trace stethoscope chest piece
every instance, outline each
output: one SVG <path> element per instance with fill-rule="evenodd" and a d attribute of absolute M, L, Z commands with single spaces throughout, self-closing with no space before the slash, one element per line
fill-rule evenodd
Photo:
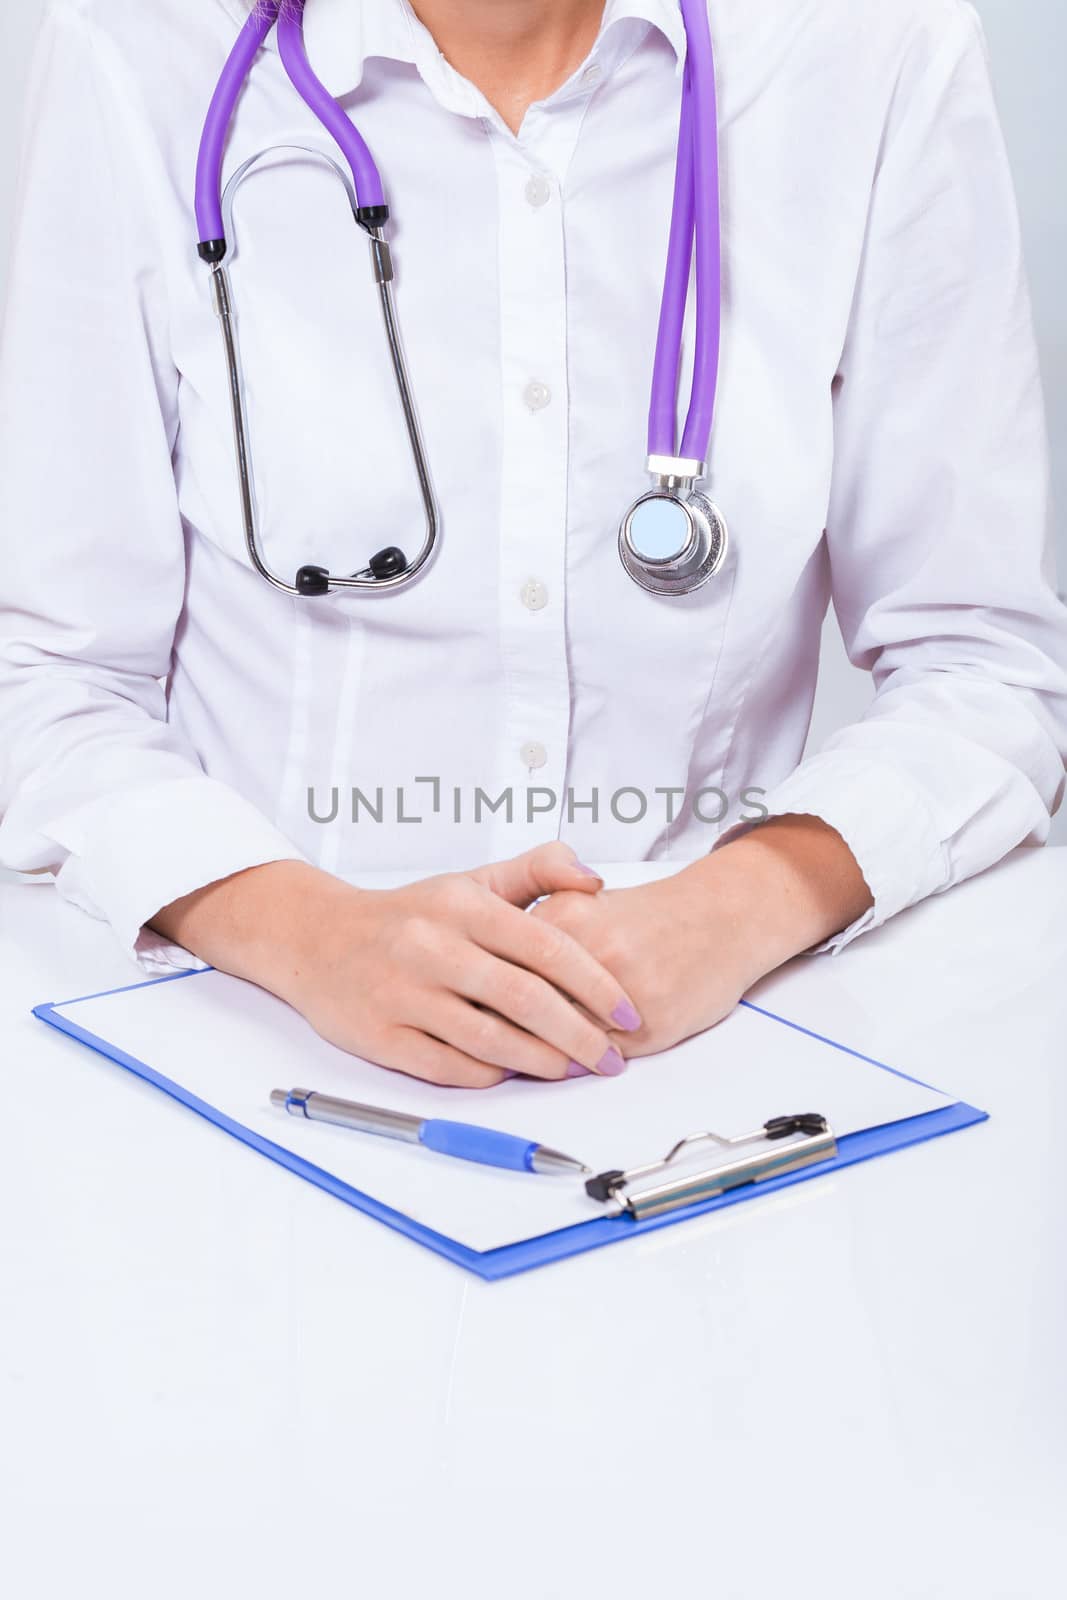
<path fill-rule="evenodd" d="M 660 487 L 639 498 L 625 516 L 619 532 L 619 554 L 625 570 L 638 585 L 650 593 L 671 596 L 694 592 L 710 580 L 721 567 L 728 549 L 728 528 L 718 508 L 699 490 L 689 489 L 682 492 Z"/>

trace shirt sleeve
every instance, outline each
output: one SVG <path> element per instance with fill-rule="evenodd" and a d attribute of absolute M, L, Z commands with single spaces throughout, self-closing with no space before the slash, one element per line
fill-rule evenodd
<path fill-rule="evenodd" d="M 94 35 L 75 6 L 60 0 L 47 16 L 31 84 L 0 369 L 0 525 L 4 531 L 5 567 L 0 618 L 0 861 L 19 871 L 52 871 L 62 895 L 111 924 L 123 944 L 150 969 L 192 960 L 143 928 L 159 909 L 183 894 L 244 868 L 300 854 L 250 803 L 205 775 L 194 751 L 167 721 L 165 686 L 184 589 L 184 542 L 171 457 L 177 430 L 177 377 L 168 349 L 167 302 L 159 249 L 136 156 L 145 139 L 105 40 Z"/>
<path fill-rule="evenodd" d="M 837 949 L 902 909 L 991 865 L 1020 843 L 1043 843 L 1062 795 L 1067 734 L 1067 613 L 1056 595 L 1049 527 L 1047 448 L 1043 403 L 1014 194 L 990 82 L 984 39 L 971 6 L 945 7 L 950 24 L 936 41 L 917 41 L 903 69 L 884 137 L 846 342 L 834 388 L 835 453 L 827 531 L 833 602 L 850 660 L 873 673 L 876 695 L 862 720 L 839 731 L 765 797 L 769 815 L 813 814 L 832 825 L 850 846 L 873 896 L 873 908 L 821 949 Z"/>

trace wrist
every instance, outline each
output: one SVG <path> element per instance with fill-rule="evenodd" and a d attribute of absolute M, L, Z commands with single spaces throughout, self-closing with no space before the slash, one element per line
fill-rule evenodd
<path fill-rule="evenodd" d="M 796 955 L 815 946 L 855 921 L 872 903 L 870 891 L 851 852 L 839 834 L 819 818 L 807 814 L 770 819 L 685 869 L 706 897 L 714 900 L 717 921 L 725 919 L 728 935 L 736 946 L 746 988 Z"/>
<path fill-rule="evenodd" d="M 303 862 L 272 863 L 242 894 L 239 915 L 242 958 L 250 970 L 243 974 L 300 1010 L 304 1009 L 304 999 L 331 946 L 327 931 L 343 907 L 360 892 L 333 875 Z"/>
<path fill-rule="evenodd" d="M 304 982 L 317 963 L 323 923 L 344 897 L 359 893 L 337 878 L 296 859 L 264 863 L 208 885 L 166 907 L 154 920 L 155 928 L 218 969 L 246 979 L 296 1004 Z"/>

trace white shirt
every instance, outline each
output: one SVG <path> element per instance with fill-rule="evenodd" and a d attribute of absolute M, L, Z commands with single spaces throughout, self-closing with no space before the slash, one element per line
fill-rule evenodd
<path fill-rule="evenodd" d="M 732 530 L 732 555 L 718 578 L 689 598 L 653 599 L 624 574 L 615 545 L 620 514 L 644 488 L 646 414 L 670 209 L 684 32 L 672 0 L 610 0 L 589 60 L 512 135 L 477 89 L 450 68 L 403 0 L 308 0 L 308 55 L 375 152 L 392 208 L 398 309 L 443 522 L 439 559 L 404 593 L 290 601 L 253 574 L 244 555 L 222 348 L 192 214 L 193 166 L 206 102 L 244 13 L 239 0 L 57 0 L 49 14 L 32 89 L 0 387 L 0 523 L 5 541 L 0 677 L 2 858 L 17 869 L 53 869 L 62 894 L 99 916 L 150 963 L 182 958 L 140 930 L 164 903 L 235 870 L 297 854 L 356 881 L 367 868 L 472 865 L 561 835 L 587 860 L 691 859 L 765 808 L 823 816 L 852 847 L 876 903 L 834 946 L 1045 833 L 1062 789 L 1067 696 L 1067 627 L 1052 586 L 1042 403 L 1011 187 L 976 16 L 961 0 L 719 0 L 711 7 L 721 104 L 725 285 L 722 372 L 708 483 Z M 421 519 L 364 241 L 328 172 L 287 156 L 241 189 L 234 271 L 263 535 L 276 566 L 356 570 L 383 544 L 418 547 Z M 271 143 L 334 147 L 288 84 L 273 43 L 263 52 L 232 129 L 225 172 Z M 867 715 L 803 760 L 824 610 L 832 598 L 852 660 L 871 669 L 877 691 Z"/>

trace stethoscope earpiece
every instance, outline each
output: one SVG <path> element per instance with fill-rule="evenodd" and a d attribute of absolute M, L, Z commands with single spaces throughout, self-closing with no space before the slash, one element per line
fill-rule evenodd
<path fill-rule="evenodd" d="M 293 592 L 302 597 L 313 597 L 327 595 L 333 586 L 346 587 L 351 580 L 332 579 L 328 569 L 321 566 L 309 564 L 299 568 L 295 576 Z M 372 586 L 373 581 L 383 583 L 400 578 L 408 571 L 408 561 L 403 551 L 397 547 L 387 547 L 373 555 L 368 564 L 367 571 L 372 583 L 362 583 L 364 588 Z"/>
<path fill-rule="evenodd" d="M 320 566 L 306 564 L 297 570 L 294 585 L 295 593 L 303 597 L 323 596 L 329 592 L 330 578 L 328 570 Z"/>
<path fill-rule="evenodd" d="M 373 555 L 368 564 L 370 573 L 378 580 L 383 580 L 399 577 L 407 571 L 408 565 L 407 559 L 403 551 L 397 547 L 388 547 Z"/>

